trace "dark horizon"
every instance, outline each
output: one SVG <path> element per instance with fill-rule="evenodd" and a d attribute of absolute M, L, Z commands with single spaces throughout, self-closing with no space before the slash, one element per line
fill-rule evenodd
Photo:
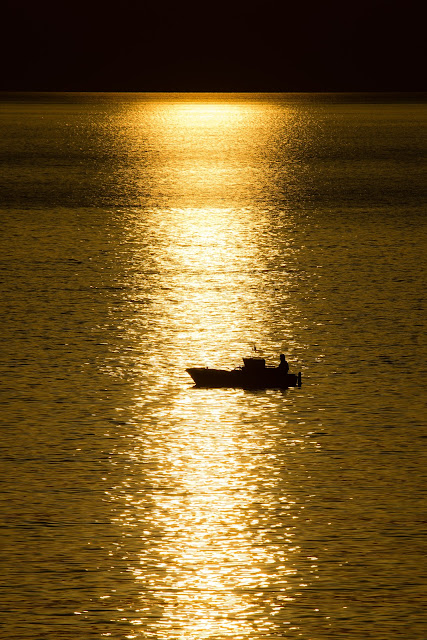
<path fill-rule="evenodd" d="M 409 0 L 403 9 L 396 1 L 366 0 L 344 8 L 335 0 L 322 5 L 310 2 L 291 4 L 265 1 L 261 6 L 241 7 L 234 4 L 218 3 L 214 6 L 194 9 L 190 6 L 141 4 L 124 0 L 119 7 L 104 7 L 76 0 L 73 4 L 58 6 L 48 2 L 39 5 L 6 1 L 4 31 L 1 46 L 3 65 L 0 89 L 4 91 L 211 92 L 408 92 L 425 91 L 423 21 L 413 0 Z"/>

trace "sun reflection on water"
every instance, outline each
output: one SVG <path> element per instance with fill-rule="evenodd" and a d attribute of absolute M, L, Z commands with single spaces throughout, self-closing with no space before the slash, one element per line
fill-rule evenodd
<path fill-rule="evenodd" d="M 255 454 L 265 462 L 266 449 L 274 443 L 258 434 L 246 432 L 247 440 L 242 442 L 243 434 L 237 417 L 242 408 L 241 397 L 228 392 L 226 401 L 221 397 L 208 399 L 206 391 L 199 396 L 179 395 L 171 408 L 168 417 L 170 429 L 158 428 L 140 436 L 142 440 L 133 447 L 132 456 L 136 466 L 141 455 L 152 463 L 144 469 L 144 485 L 147 489 L 138 500 L 131 492 L 127 493 L 127 507 L 118 518 L 124 528 L 132 527 L 134 535 L 145 542 L 130 567 L 141 591 L 141 613 L 144 618 L 153 612 L 153 604 L 162 611 L 160 618 L 155 624 L 159 637 L 172 638 L 176 632 L 181 638 L 250 637 L 261 624 L 265 632 L 275 627 L 274 616 L 283 611 L 285 603 L 294 601 L 295 554 L 299 551 L 293 540 L 293 521 L 296 503 L 289 497 L 275 493 L 276 478 L 266 475 L 259 469 Z M 281 510 L 281 523 L 270 529 L 261 505 L 270 511 Z M 275 455 L 270 453 L 266 471 L 274 470 Z M 150 497 L 150 507 L 147 513 L 147 493 Z"/>
<path fill-rule="evenodd" d="M 169 380 L 174 370 L 184 371 L 189 365 L 208 364 L 235 366 L 266 330 L 260 276 L 266 270 L 258 239 L 263 237 L 266 221 L 261 213 L 257 218 L 252 212 L 229 209 L 188 208 L 148 212 L 144 217 L 132 216 L 129 231 L 130 236 L 145 238 L 142 251 L 134 256 L 132 297 L 150 301 L 152 308 L 150 317 L 137 316 L 132 319 L 131 331 L 137 331 L 145 343 L 148 334 L 156 332 L 155 342 L 163 353 L 152 352 L 161 368 L 163 361 L 167 369 L 164 374 Z M 140 260 L 151 265 L 149 272 L 141 274 L 138 264 Z M 150 326 L 140 324 L 150 321 Z"/>
<path fill-rule="evenodd" d="M 307 143 L 306 136 L 308 125 L 300 110 L 291 104 L 286 105 L 269 100 L 261 101 L 252 99 L 250 95 L 177 95 L 166 96 L 129 107 L 123 115 L 119 135 L 129 161 L 130 171 L 123 165 L 120 178 L 125 181 L 136 202 L 147 204 L 147 198 L 154 206 L 207 207 L 251 206 L 257 202 L 268 202 L 271 195 L 285 201 L 288 193 L 296 193 L 301 187 L 298 181 L 299 165 L 295 147 Z M 289 162 L 279 167 L 274 157 L 278 151 L 286 153 L 289 146 Z"/>
<path fill-rule="evenodd" d="M 262 183 L 252 174 L 251 159 L 267 135 L 262 126 L 257 142 L 244 134 L 260 112 L 248 103 L 182 102 L 150 114 L 164 162 L 152 191 L 167 190 L 175 206 L 153 206 L 127 213 L 126 243 L 129 247 L 127 297 L 136 312 L 123 323 L 129 339 L 141 355 L 128 367 L 133 378 L 132 437 L 127 440 L 122 451 L 124 477 L 109 497 L 117 502 L 116 523 L 124 533 L 115 553 L 121 553 L 138 593 L 133 606 L 132 628 L 143 637 L 170 640 L 178 638 L 250 638 L 283 635 L 291 623 L 285 607 L 297 597 L 299 587 L 297 571 L 299 548 L 295 541 L 295 521 L 301 513 L 285 468 L 286 449 L 305 446 L 286 425 L 286 394 L 275 392 L 249 395 L 242 390 L 194 391 L 184 369 L 190 365 L 235 366 L 259 339 L 277 359 L 282 340 L 291 335 L 290 322 L 283 323 L 279 334 L 272 330 L 271 315 L 281 317 L 271 306 L 272 287 L 281 286 L 285 296 L 293 277 L 283 260 L 292 253 L 286 232 L 272 254 L 276 262 L 274 277 L 264 248 L 271 243 L 272 223 L 267 211 L 253 206 L 225 206 L 227 192 L 235 183 L 242 192 Z"/>

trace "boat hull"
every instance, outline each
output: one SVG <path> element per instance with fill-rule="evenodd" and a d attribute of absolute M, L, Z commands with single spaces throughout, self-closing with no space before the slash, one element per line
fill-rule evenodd
<path fill-rule="evenodd" d="M 188 368 L 186 370 L 198 387 L 213 388 L 283 388 L 301 386 L 301 374 L 294 374 L 284 373 L 276 368 L 266 368 L 259 372 L 249 372 L 242 369 L 236 369 L 231 371 L 208 368 Z"/>

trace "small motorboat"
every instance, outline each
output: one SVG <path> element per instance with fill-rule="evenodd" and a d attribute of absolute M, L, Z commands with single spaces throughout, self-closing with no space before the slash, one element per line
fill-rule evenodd
<path fill-rule="evenodd" d="M 281 361 L 279 367 L 267 367 L 264 358 L 253 357 L 249 358 L 243 358 L 244 366 L 231 370 L 224 370 L 205 367 L 187 368 L 186 371 L 194 381 L 197 387 L 214 388 L 243 388 L 247 389 L 274 388 L 284 388 L 301 386 L 301 371 L 297 374 L 289 373 L 289 366 L 283 354 L 280 357 Z"/>

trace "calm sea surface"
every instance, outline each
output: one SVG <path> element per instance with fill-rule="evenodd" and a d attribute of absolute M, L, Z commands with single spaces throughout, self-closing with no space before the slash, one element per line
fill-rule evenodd
<path fill-rule="evenodd" d="M 426 637 L 426 339 L 424 329 L 425 190 L 427 110 L 420 96 L 201 94 L 42 94 L 2 96 L 0 121 L 1 333 L 2 632 L 0 638 L 26 640 L 175 639 L 422 640 Z M 197 390 L 184 370 L 190 366 L 237 367 L 255 344 L 272 365 L 284 351 L 293 371 L 303 371 L 303 387 L 285 391 Z"/>

